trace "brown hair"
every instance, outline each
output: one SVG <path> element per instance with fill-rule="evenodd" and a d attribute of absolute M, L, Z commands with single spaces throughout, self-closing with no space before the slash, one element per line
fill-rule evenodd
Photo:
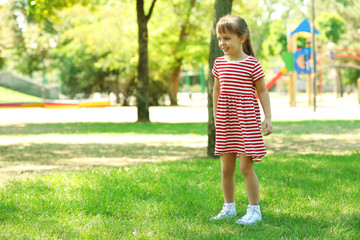
<path fill-rule="evenodd" d="M 255 57 L 251 42 L 249 29 L 247 24 L 245 20 L 242 18 L 238 16 L 232 15 L 227 15 L 221 18 L 220 18 L 216 26 L 216 32 L 219 33 L 224 33 L 228 32 L 233 33 L 239 36 L 245 35 L 245 40 L 243 44 L 243 50 L 247 55 L 251 55 Z"/>

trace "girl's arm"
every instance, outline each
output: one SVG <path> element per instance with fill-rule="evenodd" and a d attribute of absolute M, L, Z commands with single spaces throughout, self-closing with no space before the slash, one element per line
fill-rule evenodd
<path fill-rule="evenodd" d="M 214 118 L 216 121 L 216 116 L 217 108 L 218 98 L 220 90 L 220 85 L 219 80 L 218 78 L 214 78 L 214 82 L 213 95 L 213 112 Z"/>
<path fill-rule="evenodd" d="M 264 112 L 265 118 L 263 122 L 263 130 L 265 130 L 266 131 L 264 135 L 265 136 L 271 134 L 273 129 L 272 130 L 271 115 L 271 111 L 269 94 L 263 77 L 255 82 L 255 86 Z"/>

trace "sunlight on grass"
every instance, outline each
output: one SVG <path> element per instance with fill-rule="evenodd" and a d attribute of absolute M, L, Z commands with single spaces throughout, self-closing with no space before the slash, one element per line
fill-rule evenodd
<path fill-rule="evenodd" d="M 172 143 L 178 145 L 187 146 L 185 145 L 195 146 L 200 143 L 203 147 L 207 140 L 207 136 L 196 135 L 194 134 L 171 135 L 167 135 L 139 134 L 135 135 L 131 134 L 93 134 L 89 135 L 85 134 L 64 134 L 60 135 L 54 134 L 43 134 L 41 135 L 5 136 L 0 136 L 0 144 L 3 145 L 24 144 L 37 143 L 57 143 L 80 144 L 85 143 L 90 144 L 94 144 L 98 143 L 101 144 L 124 143 L 140 143 L 152 145 L 162 145 L 168 143 Z"/>
<path fill-rule="evenodd" d="M 360 236 L 359 225 L 360 212 L 358 207 L 360 163 L 359 147 L 360 143 L 359 121 L 304 121 L 300 122 L 274 122 L 276 133 L 265 139 L 269 154 L 262 163 L 255 165 L 261 185 L 262 222 L 254 226 L 242 227 L 234 224 L 235 219 L 213 223 L 207 220 L 219 211 L 223 203 L 221 187 L 220 164 L 218 159 L 206 159 L 206 123 L 196 124 L 103 124 L 40 124 L 0 126 L 0 173 L 3 183 L 0 187 L 0 238 L 7 239 L 204 239 L 356 239 Z M 239 169 L 236 169 L 236 198 L 238 215 L 244 214 L 247 206 L 246 190 Z"/>
<path fill-rule="evenodd" d="M 16 91 L 6 88 L 0 86 L 0 103 L 7 103 L 26 102 L 42 102 L 42 99 L 38 97 L 33 96 Z"/>
<path fill-rule="evenodd" d="M 306 154 L 313 153 L 329 153 L 333 154 L 338 155 L 346 154 L 354 152 L 360 152 L 360 128 L 350 133 L 329 134 L 319 133 L 314 133 L 300 134 L 294 135 L 281 133 L 272 135 L 266 138 L 264 138 L 269 154 L 278 153 Z"/>
<path fill-rule="evenodd" d="M 32 177 L 25 180 L 15 181 L 3 187 L 0 193 L 2 210 L 1 221 L 5 225 L 2 232 L 10 232 L 16 229 L 19 237 L 24 238 L 38 234 L 46 238 L 97 238 L 106 239 L 112 237 L 128 239 L 135 238 L 166 239 L 172 237 L 179 239 L 219 239 L 234 236 L 245 238 L 265 238 L 270 239 L 282 236 L 289 238 L 314 238 L 318 237 L 340 239 L 355 239 L 358 233 L 357 220 L 360 216 L 357 206 L 357 198 L 359 191 L 356 187 L 359 183 L 357 166 L 360 159 L 355 155 L 347 165 L 343 165 L 344 157 L 335 157 L 316 155 L 289 158 L 290 163 L 281 163 L 273 156 L 268 158 L 267 162 L 257 168 L 262 187 L 261 201 L 263 205 L 263 223 L 252 227 L 242 227 L 234 225 L 230 220 L 213 224 L 207 220 L 218 211 L 222 204 L 219 165 L 218 160 L 197 160 L 155 164 L 149 164 L 116 168 L 100 168 L 78 172 L 59 173 L 45 176 Z M 243 214 L 247 203 L 244 186 L 237 169 L 237 192 L 238 214 Z M 313 161 L 326 163 L 327 168 L 311 168 Z M 342 172 L 348 172 L 345 177 Z"/>

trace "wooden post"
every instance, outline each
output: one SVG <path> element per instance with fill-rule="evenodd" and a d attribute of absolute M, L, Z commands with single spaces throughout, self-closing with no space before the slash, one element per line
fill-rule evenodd
<path fill-rule="evenodd" d="M 294 71 L 293 71 L 289 73 L 288 91 L 289 93 L 289 104 L 291 107 L 295 107 L 296 105 L 296 101 L 297 83 L 297 73 Z M 296 39 L 297 39 L 296 35 L 293 35 L 288 37 L 288 52 L 294 53 L 295 51 L 296 53 L 297 45 Z"/>
<path fill-rule="evenodd" d="M 293 85 L 294 71 L 290 72 L 289 72 L 288 87 L 287 85 L 289 97 L 289 105 L 290 107 L 294 105 L 293 100 Z"/>
<path fill-rule="evenodd" d="M 360 105 L 360 76 L 357 80 L 358 88 L 358 101 Z"/>
<path fill-rule="evenodd" d="M 318 58 L 318 64 L 319 68 L 318 75 L 318 82 L 319 82 L 318 84 L 319 88 L 318 86 L 318 91 L 317 91 L 320 96 L 322 93 L 322 73 L 320 69 L 321 69 L 322 64 L 321 60 L 322 62 L 321 58 Z"/>
<path fill-rule="evenodd" d="M 312 75 L 313 93 L 313 111 L 316 112 L 317 105 L 316 100 L 317 91 L 316 70 L 315 48 L 316 47 L 315 40 L 316 42 L 315 35 L 315 0 L 311 0 L 311 11 L 312 15 L 311 24 L 311 46 L 313 63 L 312 70 Z"/>
<path fill-rule="evenodd" d="M 312 96 L 311 78 L 311 72 L 310 74 L 306 74 L 306 91 L 308 98 L 308 106 L 311 106 Z"/>

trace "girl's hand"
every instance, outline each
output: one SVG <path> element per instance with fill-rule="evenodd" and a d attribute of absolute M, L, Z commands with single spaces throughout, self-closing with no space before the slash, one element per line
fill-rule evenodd
<path fill-rule="evenodd" d="M 266 136 L 271 134 L 273 130 L 272 124 L 270 119 L 266 119 L 265 117 L 265 120 L 263 122 L 263 132 L 266 132 L 262 135 Z"/>

